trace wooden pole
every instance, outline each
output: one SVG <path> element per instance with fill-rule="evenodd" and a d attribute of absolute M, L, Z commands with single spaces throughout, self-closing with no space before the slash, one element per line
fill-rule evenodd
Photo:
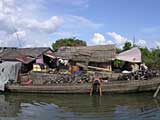
<path fill-rule="evenodd" d="M 160 84 L 159 84 L 156 91 L 153 96 L 153 98 L 156 98 L 159 92 L 160 88 Z"/>

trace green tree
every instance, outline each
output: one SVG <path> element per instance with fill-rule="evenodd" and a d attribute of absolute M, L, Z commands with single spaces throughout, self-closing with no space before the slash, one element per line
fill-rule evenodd
<path fill-rule="evenodd" d="M 140 48 L 142 56 L 142 62 L 146 63 L 147 66 L 151 69 L 160 69 L 160 49 L 158 47 L 153 49 L 149 49 L 146 47 L 144 48 Z"/>
<path fill-rule="evenodd" d="M 153 60 L 152 55 L 152 51 L 151 51 L 146 47 L 144 48 L 140 48 L 142 57 L 142 62 L 146 63 L 148 65 L 146 66 L 151 66 Z"/>
<path fill-rule="evenodd" d="M 127 41 L 128 42 L 125 42 L 123 47 L 123 51 L 129 50 L 129 49 L 133 48 L 133 47 L 132 43 Z"/>
<path fill-rule="evenodd" d="M 119 48 L 116 48 L 116 53 L 118 54 L 122 52 L 123 50 Z"/>
<path fill-rule="evenodd" d="M 86 46 L 87 45 L 85 41 L 77 39 L 78 38 L 72 37 L 74 38 L 65 38 L 56 40 L 56 42 L 52 44 L 52 47 L 55 51 L 59 48 L 63 46 Z"/>

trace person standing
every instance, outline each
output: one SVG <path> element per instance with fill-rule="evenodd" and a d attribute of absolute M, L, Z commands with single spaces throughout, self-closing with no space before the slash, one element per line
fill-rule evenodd
<path fill-rule="evenodd" d="M 91 79 L 91 83 L 90 96 L 91 96 L 97 92 L 98 92 L 101 97 L 102 95 L 102 81 L 97 73 L 95 73 L 95 74 L 92 80 Z"/>

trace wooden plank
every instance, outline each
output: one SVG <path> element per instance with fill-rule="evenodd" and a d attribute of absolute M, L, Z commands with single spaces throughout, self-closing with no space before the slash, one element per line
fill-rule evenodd
<path fill-rule="evenodd" d="M 88 69 L 92 69 L 102 71 L 111 72 L 111 70 L 104 68 L 97 67 L 89 66 L 88 65 Z"/>
<path fill-rule="evenodd" d="M 153 98 L 156 98 L 159 92 L 160 88 L 160 83 L 159 86 L 158 86 L 156 91 L 153 96 Z"/>

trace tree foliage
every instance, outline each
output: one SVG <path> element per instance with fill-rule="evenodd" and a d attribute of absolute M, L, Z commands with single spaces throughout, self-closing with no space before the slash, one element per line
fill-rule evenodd
<path fill-rule="evenodd" d="M 153 49 L 149 49 L 146 47 L 144 48 L 140 48 L 142 56 L 142 62 L 146 63 L 147 66 L 152 69 L 160 69 L 160 49 L 158 47 Z"/>
<path fill-rule="evenodd" d="M 77 39 L 78 38 L 72 37 L 74 38 L 65 38 L 56 40 L 56 42 L 52 44 L 52 48 L 55 50 L 56 50 L 61 47 L 64 46 L 86 46 L 87 45 L 85 41 Z"/>
<path fill-rule="evenodd" d="M 123 47 L 123 51 L 129 50 L 129 49 L 133 48 L 133 47 L 132 43 L 127 41 L 128 42 L 125 42 Z"/>

